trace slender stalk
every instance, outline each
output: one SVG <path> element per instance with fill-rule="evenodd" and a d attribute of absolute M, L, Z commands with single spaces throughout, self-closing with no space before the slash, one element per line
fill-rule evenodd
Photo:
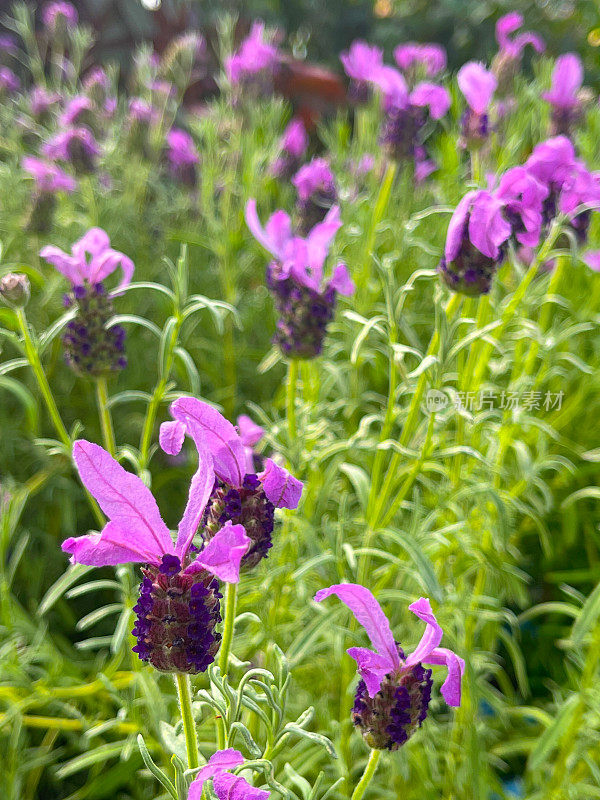
<path fill-rule="evenodd" d="M 192 710 L 191 685 L 189 674 L 175 673 L 175 682 L 177 688 L 186 746 L 188 765 L 188 769 L 196 769 L 199 765 L 198 748 L 198 742 L 195 722 Z"/>
<path fill-rule="evenodd" d="M 63 423 L 46 376 L 37 350 L 31 336 L 23 308 L 17 308 L 16 313 L 23 338 L 27 358 L 34 373 L 50 416 L 58 436 L 62 443 L 70 450 L 72 444 L 71 439 Z"/>
<path fill-rule="evenodd" d="M 372 749 L 368 761 L 363 774 L 360 780 L 351 796 L 351 800 L 361 800 L 365 793 L 376 771 L 381 754 L 381 751 Z"/>
<path fill-rule="evenodd" d="M 225 677 L 228 669 L 229 655 L 233 638 L 234 631 L 237 600 L 237 584 L 228 582 L 226 592 L 226 603 L 225 616 L 222 639 L 219 657 L 219 666 L 222 676 Z"/>
<path fill-rule="evenodd" d="M 286 390 L 286 407 L 288 435 L 290 449 L 295 449 L 297 437 L 296 400 L 298 378 L 298 368 L 299 364 L 297 359 L 289 359 L 288 364 Z"/>
<path fill-rule="evenodd" d="M 27 358 L 36 378 L 50 417 L 59 438 L 70 454 L 72 445 L 71 438 L 63 422 L 41 362 L 37 349 L 32 339 L 25 313 L 23 308 L 17 308 L 16 313 L 23 340 Z M 100 527 L 104 527 L 105 519 L 97 503 L 89 492 L 85 490 L 90 505 Z"/>
<path fill-rule="evenodd" d="M 116 459 L 116 444 L 112 420 L 108 404 L 108 394 L 106 378 L 103 376 L 97 378 L 95 383 L 97 404 L 101 425 L 103 440 L 106 450 Z"/>

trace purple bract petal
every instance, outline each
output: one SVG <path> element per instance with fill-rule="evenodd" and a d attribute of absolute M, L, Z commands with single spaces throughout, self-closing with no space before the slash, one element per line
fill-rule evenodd
<path fill-rule="evenodd" d="M 265 468 L 263 472 L 258 475 L 268 500 L 278 508 L 296 509 L 299 503 L 302 492 L 303 486 L 302 482 L 297 479 L 284 468 L 275 463 L 272 459 L 267 458 L 265 461 Z"/>
<path fill-rule="evenodd" d="M 225 772 L 243 764 L 244 760 L 242 754 L 238 751 L 230 748 L 225 750 L 219 751 L 212 756 L 204 767 L 198 772 L 189 788 L 188 800 L 200 800 L 203 786 L 205 781 L 221 773 Z"/>
<path fill-rule="evenodd" d="M 353 647 L 346 651 L 357 663 L 358 670 L 367 688 L 368 693 L 371 698 L 378 692 L 381 686 L 381 682 L 385 676 L 394 670 L 395 666 L 387 656 L 375 652 L 367 648 Z"/>
<path fill-rule="evenodd" d="M 253 788 L 243 777 L 224 772 L 217 775 L 213 780 L 213 785 L 215 793 L 220 800 L 267 800 L 270 796 L 270 791 Z"/>
<path fill-rule="evenodd" d="M 178 454 L 181 450 L 185 437 L 186 427 L 176 420 L 162 423 L 160 427 L 159 440 L 160 445 L 163 451 L 169 455 L 173 456 Z"/>
<path fill-rule="evenodd" d="M 178 528 L 176 547 L 176 554 L 183 560 L 202 521 L 205 509 L 214 486 L 215 476 L 212 457 L 209 451 L 205 448 L 198 450 L 198 468 L 191 481 L 189 490 L 188 501 Z"/>
<path fill-rule="evenodd" d="M 372 593 L 362 585 L 346 583 L 331 586 L 318 592 L 314 598 L 316 602 L 320 602 L 334 593 L 351 611 L 357 620 L 364 628 L 378 654 L 387 658 L 396 668 L 400 666 L 400 661 L 396 644 L 387 618 Z"/>
<path fill-rule="evenodd" d="M 574 53 L 567 53 L 558 57 L 552 75 L 552 85 L 550 91 L 542 94 L 543 98 L 557 108 L 562 109 L 570 109 L 579 105 L 578 92 L 583 82 L 583 64 L 579 56 Z"/>
<path fill-rule="evenodd" d="M 497 78 L 479 62 L 468 62 L 458 71 L 457 78 L 459 87 L 472 111 L 478 114 L 482 114 L 488 109 L 494 92 L 497 86 Z"/>
<path fill-rule="evenodd" d="M 221 581 L 229 583 L 239 583 L 240 563 L 252 543 L 241 524 L 233 525 L 229 520 L 205 546 L 191 566 L 195 568 L 199 566 L 209 571 Z"/>
<path fill-rule="evenodd" d="M 441 688 L 442 695 L 449 706 L 458 707 L 461 703 L 461 682 L 465 667 L 464 660 L 451 651 L 445 648 L 435 648 L 423 661 L 423 663 L 434 665 L 442 665 L 447 667 L 448 671 L 448 675 Z"/>
<path fill-rule="evenodd" d="M 438 624 L 428 599 L 421 598 L 409 606 L 410 610 L 426 623 L 426 628 L 421 640 L 414 652 L 407 657 L 405 661 L 405 666 L 413 666 L 418 663 L 424 661 L 435 648 L 437 648 L 442 639 L 443 633 L 441 626 Z"/>

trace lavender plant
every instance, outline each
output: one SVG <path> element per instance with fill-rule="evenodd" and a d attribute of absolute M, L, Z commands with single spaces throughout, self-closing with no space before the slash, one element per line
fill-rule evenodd
<path fill-rule="evenodd" d="M 219 96 L 190 109 L 188 87 L 205 63 L 208 45 L 198 31 L 175 40 L 161 55 L 141 47 L 125 83 L 113 65 L 92 63 L 91 35 L 68 2 L 45 6 L 37 32 L 24 5 L 7 22 L 15 37 L 2 43 L 1 153 L 0 364 L 0 794 L 9 798 L 228 800 L 325 800 L 375 798 L 592 798 L 598 793 L 597 700 L 600 595 L 598 587 L 598 238 L 600 109 L 579 93 L 584 80 L 576 54 L 547 58 L 539 34 L 517 33 L 526 21 L 514 12 L 497 20 L 497 56 L 449 73 L 445 49 L 433 44 L 395 41 L 391 68 L 379 47 L 359 40 L 340 59 L 349 79 L 348 104 L 312 123 L 275 94 L 291 59 L 282 40 L 257 21 L 244 41 L 231 47 L 232 19 L 223 20 L 217 49 Z M 532 44 L 533 74 L 520 56 Z"/>

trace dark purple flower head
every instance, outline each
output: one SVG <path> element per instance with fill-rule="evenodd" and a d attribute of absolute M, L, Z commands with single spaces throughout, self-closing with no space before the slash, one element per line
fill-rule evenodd
<path fill-rule="evenodd" d="M 66 173 L 54 164 L 46 162 L 31 156 L 25 156 L 22 161 L 22 168 L 34 178 L 37 190 L 42 193 L 48 193 L 52 194 L 61 191 L 69 193 L 75 191 L 77 184 L 74 178 Z"/>
<path fill-rule="evenodd" d="M 439 44 L 431 43 L 422 44 L 411 42 L 396 46 L 394 52 L 394 58 L 398 66 L 403 72 L 407 73 L 421 67 L 427 77 L 432 77 L 443 71 L 446 67 L 447 59 L 445 48 Z"/>
<path fill-rule="evenodd" d="M 365 102 L 369 99 L 371 92 L 370 84 L 374 81 L 377 72 L 383 65 L 383 50 L 360 40 L 356 40 L 351 45 L 348 51 L 341 54 L 340 59 L 346 73 L 350 79 L 350 85 L 349 96 L 356 102 Z"/>
<path fill-rule="evenodd" d="M 478 62 L 469 62 L 459 69 L 457 76 L 458 85 L 467 103 L 468 107 L 461 121 L 463 137 L 468 145 L 473 148 L 479 146 L 489 137 L 489 112 L 493 95 L 497 87 L 497 77 Z"/>
<path fill-rule="evenodd" d="M 292 180 L 298 194 L 298 208 L 301 232 L 306 233 L 313 227 L 324 219 L 330 209 L 337 200 L 337 190 L 334 177 L 328 162 L 323 158 L 314 158 L 312 161 L 300 168 Z"/>
<path fill-rule="evenodd" d="M 226 524 L 198 554 L 192 549 L 192 541 L 200 525 L 214 482 L 211 455 L 205 450 L 199 451 L 199 465 L 191 483 L 188 501 L 174 543 L 150 491 L 136 475 L 128 472 L 100 446 L 84 441 L 76 441 L 73 448 L 73 458 L 84 485 L 96 500 L 109 520 L 102 532 L 65 540 L 62 549 L 72 555 L 71 562 L 99 566 L 133 563 L 146 564 L 137 605 L 134 633 L 138 641 L 134 649 L 142 660 L 151 662 L 160 671 L 194 673 L 205 670 L 214 659 L 220 641 L 214 629 L 220 618 L 218 580 L 238 583 L 240 563 L 250 544 L 242 526 Z"/>
<path fill-rule="evenodd" d="M 42 153 L 47 158 L 72 163 L 77 172 L 86 173 L 95 171 L 96 159 L 100 154 L 101 150 L 92 133 L 88 128 L 80 126 L 78 127 L 70 127 L 60 132 L 42 146 Z"/>
<path fill-rule="evenodd" d="M 250 470 L 245 446 L 236 428 L 211 406 L 191 397 L 177 399 L 169 408 L 174 421 L 162 424 L 160 434 L 161 448 L 170 455 L 176 455 L 181 449 L 186 434 L 192 438 L 199 452 L 207 451 L 211 454 L 216 478 L 203 517 L 205 539 L 210 542 L 217 531 L 227 522 L 243 526 L 250 541 L 243 562 L 244 567 L 253 568 L 267 555 L 272 543 L 275 508 L 297 508 L 302 490 L 302 483 L 269 458 L 265 460 L 264 470 L 257 474 Z"/>
<path fill-rule="evenodd" d="M 258 21 L 253 23 L 251 30 L 248 36 L 242 43 L 237 52 L 226 61 L 225 68 L 228 78 L 234 86 L 266 75 L 271 76 L 281 57 L 278 48 L 264 40 L 264 24 Z"/>
<path fill-rule="evenodd" d="M 444 255 L 438 268 L 445 283 L 451 290 L 472 296 L 489 292 L 493 276 L 504 255 L 504 245 L 512 233 L 512 227 L 503 215 L 504 203 L 491 192 L 484 190 L 475 190 L 467 193 L 459 203 L 452 216 L 448 229 Z"/>
<path fill-rule="evenodd" d="M 43 117 L 53 106 L 60 102 L 61 98 L 59 94 L 48 90 L 41 86 L 35 85 L 30 93 L 30 109 L 33 116 L 37 118 Z"/>
<path fill-rule="evenodd" d="M 580 97 L 580 93 L 583 81 L 583 65 L 579 56 L 574 53 L 568 53 L 558 57 L 552 75 L 552 85 L 550 91 L 543 93 L 543 98 L 552 105 L 552 134 L 557 135 L 570 135 L 574 127 L 581 118 L 582 114 L 582 105 Z"/>
<path fill-rule="evenodd" d="M 412 654 L 406 656 L 395 640 L 386 616 L 370 591 L 359 584 L 339 584 L 319 591 L 314 598 L 318 603 L 333 594 L 337 596 L 351 611 L 367 633 L 374 649 L 353 646 L 347 652 L 357 663 L 362 680 L 358 684 L 352 719 L 371 748 L 397 750 L 420 726 L 426 717 L 431 694 L 431 670 L 423 669 L 423 664 L 446 666 L 448 673 L 440 690 L 447 704 L 456 707 L 461 704 L 461 682 L 465 661 L 450 650 L 439 647 L 443 634 L 427 599 L 421 598 L 408 607 L 427 626 L 420 642 Z"/>
<path fill-rule="evenodd" d="M 244 758 L 239 751 L 232 749 L 217 751 L 200 770 L 196 775 L 189 788 L 187 800 L 201 800 L 206 795 L 203 791 L 205 781 L 212 779 L 214 792 L 219 800 L 268 800 L 271 792 L 253 787 L 241 776 L 232 775 L 230 771 L 237 767 L 241 767 L 244 763 Z"/>
<path fill-rule="evenodd" d="M 52 34 L 73 28 L 78 24 L 78 12 L 73 4 L 66 2 L 51 2 L 46 4 L 42 10 L 42 21 L 48 32 Z"/>
<path fill-rule="evenodd" d="M 435 84 L 424 82 L 418 84 L 411 92 L 403 75 L 394 67 L 384 66 L 376 73 L 375 82 L 381 91 L 385 117 L 381 128 L 380 139 L 389 157 L 395 160 L 416 160 L 419 150 L 422 146 L 422 133 L 428 118 L 439 120 L 446 114 L 450 106 L 450 96 L 445 88 Z"/>
<path fill-rule="evenodd" d="M 20 80 L 11 69 L 5 66 L 0 66 L 0 93 L 16 93 L 20 88 Z"/>

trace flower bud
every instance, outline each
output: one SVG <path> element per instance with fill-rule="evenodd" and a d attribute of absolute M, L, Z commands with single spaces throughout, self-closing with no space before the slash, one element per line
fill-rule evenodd
<path fill-rule="evenodd" d="M 0 278 L 0 294 L 6 303 L 15 308 L 21 308 L 27 305 L 30 297 L 30 282 L 25 274 L 9 273 Z"/>

